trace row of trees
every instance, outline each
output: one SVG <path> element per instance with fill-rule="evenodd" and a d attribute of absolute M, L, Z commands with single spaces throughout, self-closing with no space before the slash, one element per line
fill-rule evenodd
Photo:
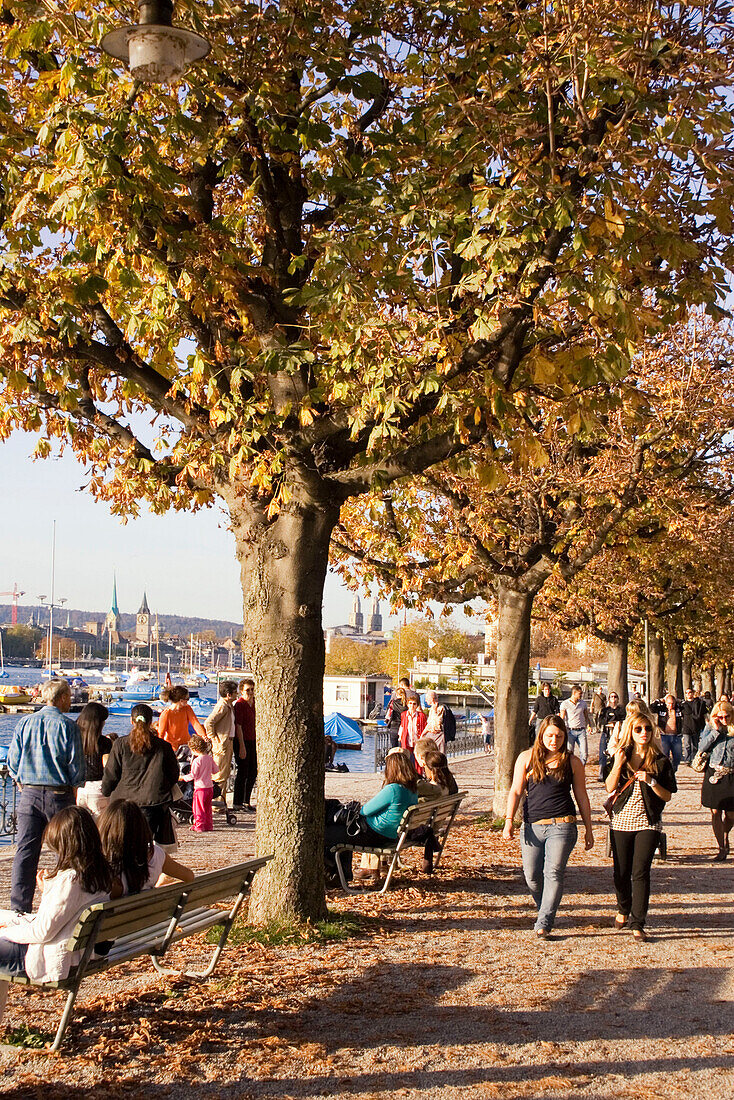
<path fill-rule="evenodd" d="M 715 316 L 725 297 L 732 250 L 731 85 L 734 32 L 725 0 L 699 6 L 625 0 L 548 5 L 540 0 L 372 0 L 284 0 L 279 6 L 179 0 L 177 16 L 213 42 L 208 58 L 173 88 L 134 86 L 102 57 L 96 44 L 117 13 L 90 0 L 49 0 L 41 7 L 3 0 L 0 18 L 0 436 L 18 428 L 39 432 L 38 454 L 66 445 L 85 463 L 89 488 L 121 515 L 135 515 L 144 500 L 157 512 L 225 502 L 242 572 L 246 655 L 257 677 L 261 739 L 257 849 L 277 856 L 256 879 L 252 915 L 318 918 L 325 913 L 323 873 L 322 595 L 334 531 L 340 553 L 391 561 L 415 543 L 416 600 L 467 574 L 463 590 L 498 598 L 502 681 L 498 697 L 500 777 L 507 776 L 517 744 L 517 684 L 533 599 L 545 581 L 605 547 L 653 470 L 685 468 L 674 413 L 664 422 L 670 449 L 657 437 L 655 392 L 646 382 L 643 350 L 699 305 Z M 484 503 L 468 504 L 479 492 L 505 504 L 492 521 Z M 375 553 L 370 525 L 393 541 Z M 435 573 L 434 545 L 451 567 Z"/>

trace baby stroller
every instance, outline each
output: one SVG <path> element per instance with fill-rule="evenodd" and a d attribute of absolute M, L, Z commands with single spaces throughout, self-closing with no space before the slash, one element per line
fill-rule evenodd
<path fill-rule="evenodd" d="M 194 784 L 190 774 L 191 752 L 185 744 L 177 749 L 176 756 L 179 761 L 180 773 L 179 784 L 182 794 L 181 798 L 171 805 L 171 811 L 178 824 L 193 824 L 193 802 Z M 213 808 L 224 812 L 227 825 L 235 825 L 239 822 L 237 815 L 227 807 L 221 786 L 214 781 L 213 786 Z"/>

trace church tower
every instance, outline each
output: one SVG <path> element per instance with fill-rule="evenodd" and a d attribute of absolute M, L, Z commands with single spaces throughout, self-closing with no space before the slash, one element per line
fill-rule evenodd
<path fill-rule="evenodd" d="M 372 599 L 370 621 L 369 631 L 377 633 L 382 632 L 382 617 L 380 613 L 379 602 L 378 598 L 376 597 Z"/>
<path fill-rule="evenodd" d="M 355 633 L 363 634 L 363 617 L 359 595 L 355 593 L 351 613 L 349 617 L 349 625 L 354 629 Z"/>
<path fill-rule="evenodd" d="M 148 647 L 151 642 L 151 613 L 147 601 L 146 593 L 144 592 L 143 599 L 136 618 L 136 642 Z"/>
<path fill-rule="evenodd" d="M 104 627 L 104 631 L 111 635 L 113 644 L 117 644 L 120 639 L 120 616 L 116 588 L 116 577 L 113 575 L 113 590 L 111 607 L 105 618 Z"/>

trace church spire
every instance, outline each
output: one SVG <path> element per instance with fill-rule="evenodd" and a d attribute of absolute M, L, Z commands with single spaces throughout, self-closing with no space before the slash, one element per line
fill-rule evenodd
<path fill-rule="evenodd" d="M 138 615 L 146 615 L 150 616 L 151 613 L 147 601 L 147 596 L 145 591 L 144 591 L 142 603 L 138 612 Z"/>
<path fill-rule="evenodd" d="M 117 594 L 116 585 L 116 576 L 117 575 L 113 574 L 113 590 L 111 608 L 110 610 L 112 615 L 119 616 L 119 611 Z"/>

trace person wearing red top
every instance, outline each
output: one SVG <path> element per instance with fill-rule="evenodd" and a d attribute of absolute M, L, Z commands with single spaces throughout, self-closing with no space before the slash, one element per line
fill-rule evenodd
<path fill-rule="evenodd" d="M 254 813 L 254 808 L 250 803 L 257 776 L 256 720 L 255 719 L 254 680 L 247 678 L 239 681 L 240 698 L 234 703 L 236 730 L 235 749 L 236 771 L 233 796 L 233 808 L 242 808 Z"/>
<path fill-rule="evenodd" d="M 182 745 L 187 745 L 189 741 L 189 725 L 193 726 L 195 732 L 206 739 L 206 730 L 188 703 L 189 693 L 186 687 L 182 685 L 175 685 L 168 690 L 169 704 L 162 713 L 159 719 L 157 732 L 159 737 L 168 742 L 175 751 Z"/>
<path fill-rule="evenodd" d="M 426 715 L 420 707 L 417 696 L 407 698 L 407 709 L 401 716 L 400 747 L 407 750 L 412 754 L 416 743 L 420 739 L 427 724 Z"/>

